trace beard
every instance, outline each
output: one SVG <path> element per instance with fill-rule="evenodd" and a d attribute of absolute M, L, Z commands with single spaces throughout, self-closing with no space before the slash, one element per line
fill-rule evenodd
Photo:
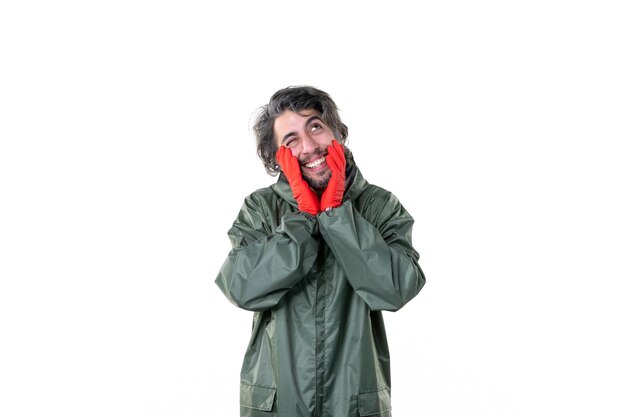
<path fill-rule="evenodd" d="M 301 174 L 306 183 L 315 191 L 320 194 L 325 190 L 329 182 L 331 175 L 331 171 L 328 167 L 322 172 L 320 172 L 313 175 L 307 175 L 303 169 L 301 168 Z M 315 158 L 325 156 L 328 154 L 317 151 L 313 154 Z M 305 161 L 300 159 L 299 162 L 302 166 Z M 311 156 L 307 155 L 307 159 L 312 160 Z"/>
<path fill-rule="evenodd" d="M 310 187 L 318 193 L 320 193 L 325 190 L 329 182 L 331 176 L 331 172 L 332 171 L 328 170 L 321 175 L 311 177 L 303 173 L 302 175 L 304 179 Z"/>

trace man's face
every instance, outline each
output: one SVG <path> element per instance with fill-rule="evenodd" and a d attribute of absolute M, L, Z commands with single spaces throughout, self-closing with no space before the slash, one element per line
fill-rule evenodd
<path fill-rule="evenodd" d="M 332 142 L 334 135 L 331 130 L 322 120 L 318 112 L 310 108 L 297 113 L 287 110 L 275 119 L 274 126 L 274 134 L 278 147 L 286 146 L 299 161 L 303 178 L 313 189 L 320 191 L 325 189 L 332 173 L 325 160 L 327 153 L 326 149 Z"/>

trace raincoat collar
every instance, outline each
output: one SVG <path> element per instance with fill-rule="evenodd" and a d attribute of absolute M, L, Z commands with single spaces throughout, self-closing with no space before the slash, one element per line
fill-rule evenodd
<path fill-rule="evenodd" d="M 368 183 L 363 177 L 355 163 L 352 153 L 346 149 L 346 192 L 345 190 L 343 201 L 350 200 L 354 200 L 361 194 L 368 184 Z M 277 182 L 270 187 L 282 198 L 287 201 L 293 206 L 297 207 L 297 203 L 294 197 L 291 189 L 285 175 L 281 172 Z"/>

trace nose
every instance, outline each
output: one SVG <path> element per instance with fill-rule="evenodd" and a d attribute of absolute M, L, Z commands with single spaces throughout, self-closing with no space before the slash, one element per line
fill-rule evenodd
<path fill-rule="evenodd" d="M 304 155 L 315 153 L 319 148 L 319 144 L 312 138 L 308 135 L 304 134 L 302 138 L 301 145 L 302 143 L 302 149 L 301 153 Z"/>

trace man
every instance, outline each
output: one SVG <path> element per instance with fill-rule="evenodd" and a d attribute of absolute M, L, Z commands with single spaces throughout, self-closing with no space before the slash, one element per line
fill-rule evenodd
<path fill-rule="evenodd" d="M 251 338 L 241 369 L 240 412 L 242 417 L 324 417 L 391 416 L 389 355 L 381 310 L 396 311 L 414 297 L 426 282 L 418 263 L 419 256 L 411 244 L 412 218 L 391 193 L 366 182 L 355 164 L 351 153 L 344 145 L 349 130 L 339 119 L 337 107 L 329 95 L 312 87 L 289 87 L 275 93 L 261 110 L 254 127 L 259 155 L 270 175 L 282 172 L 273 186 L 256 191 L 247 197 L 229 233 L 233 247 L 215 282 L 232 303 L 255 313 Z"/>

